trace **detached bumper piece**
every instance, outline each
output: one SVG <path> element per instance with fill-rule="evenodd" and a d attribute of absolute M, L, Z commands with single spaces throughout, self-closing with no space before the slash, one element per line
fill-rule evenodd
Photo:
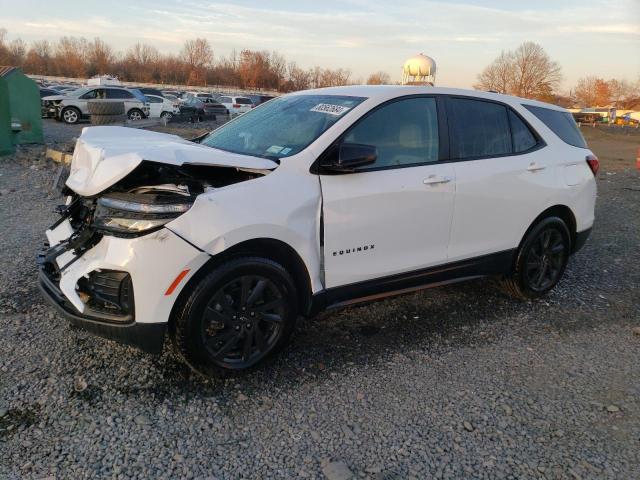
<path fill-rule="evenodd" d="M 55 247 L 39 256 L 39 287 L 45 298 L 74 325 L 99 336 L 133 346 L 150 353 L 158 353 L 162 351 L 166 329 L 166 323 L 135 323 L 133 287 L 130 275 L 126 272 L 107 270 L 94 271 L 78 282 L 77 290 L 86 303 L 82 313 L 67 299 L 59 287 L 60 279 L 60 272 L 54 259 L 65 249 Z"/>

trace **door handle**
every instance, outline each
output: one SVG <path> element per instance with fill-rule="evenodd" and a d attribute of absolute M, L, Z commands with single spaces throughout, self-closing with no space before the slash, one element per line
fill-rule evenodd
<path fill-rule="evenodd" d="M 533 172 L 541 170 L 544 170 L 546 167 L 547 166 L 539 165 L 535 162 L 531 162 L 527 168 L 528 171 Z"/>
<path fill-rule="evenodd" d="M 453 180 L 451 179 L 453 178 L 446 176 L 435 175 L 431 175 L 429 176 L 423 180 L 423 184 L 427 185 L 431 185 L 447 183 Z"/>

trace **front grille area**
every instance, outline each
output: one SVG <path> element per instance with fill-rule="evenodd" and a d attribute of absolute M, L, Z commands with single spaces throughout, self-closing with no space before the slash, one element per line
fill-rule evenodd
<path fill-rule="evenodd" d="M 133 305 L 133 286 L 129 273 L 121 271 L 105 270 L 91 272 L 88 276 L 81 278 L 78 282 L 78 290 L 86 304 L 92 311 L 113 316 L 119 316 L 131 318 L 134 310 Z"/>

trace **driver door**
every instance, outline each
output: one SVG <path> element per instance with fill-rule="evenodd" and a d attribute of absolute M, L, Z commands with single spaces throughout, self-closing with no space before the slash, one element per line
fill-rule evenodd
<path fill-rule="evenodd" d="M 321 174 L 320 178 L 323 200 L 325 278 L 326 289 L 369 281 L 422 269 L 446 262 L 455 191 L 455 173 L 451 163 L 439 163 L 443 131 L 439 128 L 438 103 L 435 97 L 423 96 L 396 100 L 375 109 L 349 129 L 338 142 L 376 146 L 377 158 L 375 163 L 357 168 L 353 173 Z"/>

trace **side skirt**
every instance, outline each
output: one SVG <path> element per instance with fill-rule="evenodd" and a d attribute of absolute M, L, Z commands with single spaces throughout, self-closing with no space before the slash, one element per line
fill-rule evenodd
<path fill-rule="evenodd" d="M 314 295 L 312 301 L 312 314 L 322 310 L 342 307 L 353 304 L 377 300 L 387 297 L 412 292 L 419 290 L 482 277 L 507 274 L 511 271 L 516 250 L 514 249 L 423 269 L 327 289 Z"/>

